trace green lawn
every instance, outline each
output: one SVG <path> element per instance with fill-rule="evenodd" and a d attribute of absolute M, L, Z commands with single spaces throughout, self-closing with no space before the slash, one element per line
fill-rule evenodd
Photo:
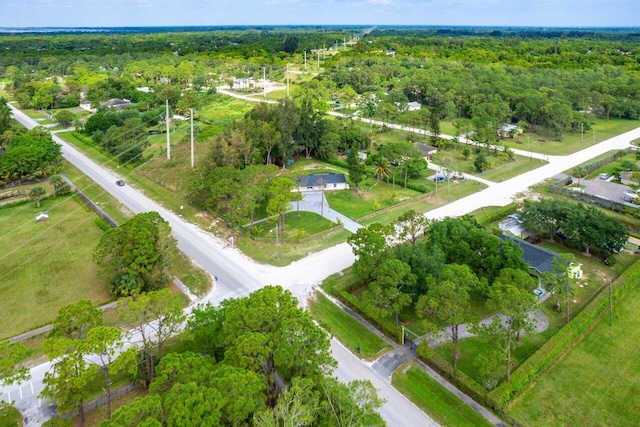
<path fill-rule="evenodd" d="M 357 219 L 375 212 L 379 210 L 419 196 L 422 193 L 412 190 L 403 188 L 398 185 L 393 186 L 382 181 L 372 187 L 376 180 L 372 180 L 370 184 L 361 185 L 362 189 L 358 191 L 354 189 L 331 192 L 325 192 L 327 200 L 331 208 L 350 218 Z"/>
<path fill-rule="evenodd" d="M 496 182 L 501 182 L 542 166 L 547 163 L 537 159 L 531 159 L 523 156 L 515 155 L 513 160 L 509 160 L 507 156 L 500 151 L 496 153 L 492 150 L 488 152 L 485 148 L 480 148 L 480 152 L 484 154 L 490 165 L 490 168 L 479 174 L 474 165 L 477 147 L 469 146 L 471 153 L 468 157 L 464 157 L 462 153 L 464 145 L 458 144 L 447 150 L 441 150 L 433 155 L 433 163 L 440 165 L 447 161 L 452 162 L 454 168 L 458 171 L 478 176 L 485 179 Z"/>
<path fill-rule="evenodd" d="M 6 405 L 0 405 L 0 427 L 14 427 L 23 425 L 23 418 L 20 412 L 14 406 Z"/>
<path fill-rule="evenodd" d="M 448 390 L 434 380 L 421 369 L 410 363 L 396 370 L 392 377 L 392 384 L 415 404 L 439 424 L 445 426 L 492 426 L 492 424 Z"/>
<path fill-rule="evenodd" d="M 507 412 L 524 425 L 553 425 L 615 426 L 637 425 L 640 412 L 640 367 L 637 356 L 637 346 L 640 341 L 640 329 L 636 326 L 640 321 L 640 286 L 636 286 L 614 309 L 614 326 L 608 325 L 608 315 L 581 341 L 571 350 L 569 354 L 544 375 L 530 391 L 526 392 Z"/>
<path fill-rule="evenodd" d="M 4 339 L 52 322 L 60 308 L 84 298 L 92 300 L 96 305 L 107 302 L 111 299 L 106 284 L 97 276 L 97 268 L 90 258 L 93 251 L 103 233 L 94 223 L 97 215 L 70 196 L 44 199 L 39 209 L 32 201 L 17 205 L 0 207 L 0 239 L 4 250 L 0 260 L 3 269 L 0 275 L 0 293 L 3 297 L 0 304 L 0 339 Z M 36 224 L 34 218 L 40 212 L 48 212 L 50 221 Z"/>
<path fill-rule="evenodd" d="M 565 155 L 573 153 L 640 126 L 640 121 L 611 118 L 607 122 L 605 118 L 598 116 L 591 122 L 595 132 L 590 131 L 585 131 L 583 135 L 579 133 L 564 133 L 562 141 L 555 141 L 551 138 L 531 132 L 520 135 L 518 139 L 506 139 L 501 141 L 505 146 L 526 151 L 531 151 L 543 154 L 554 155 Z"/>
<path fill-rule="evenodd" d="M 362 222 L 362 225 L 367 226 L 375 222 L 387 224 L 396 222 L 399 216 L 403 213 L 411 209 L 421 213 L 427 212 L 444 205 L 449 202 L 468 196 L 484 189 L 485 185 L 476 181 L 467 181 L 462 183 L 451 182 L 450 187 L 446 184 L 439 185 L 437 194 L 433 191 L 433 197 L 422 200 L 414 200 L 395 209 L 382 213 Z"/>
<path fill-rule="evenodd" d="M 241 234 L 236 237 L 235 243 L 242 252 L 251 258 L 258 262 L 278 266 L 285 266 L 295 261 L 302 259 L 311 253 L 320 251 L 344 242 L 351 233 L 347 230 L 343 229 L 317 239 L 313 239 L 303 244 L 285 243 L 276 244 L 275 239 L 267 239 L 253 240 L 247 235 Z"/>
<path fill-rule="evenodd" d="M 320 293 L 316 293 L 314 297 L 309 303 L 309 309 L 314 318 L 330 333 L 354 353 L 367 360 L 374 360 L 384 353 L 390 350 L 391 346 L 352 317 Z"/>

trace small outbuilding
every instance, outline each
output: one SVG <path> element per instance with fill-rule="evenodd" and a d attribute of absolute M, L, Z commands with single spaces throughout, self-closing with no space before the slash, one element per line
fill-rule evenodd
<path fill-rule="evenodd" d="M 49 220 L 49 218 L 48 214 L 42 212 L 37 215 L 36 214 L 35 222 L 37 223 L 44 222 Z"/>

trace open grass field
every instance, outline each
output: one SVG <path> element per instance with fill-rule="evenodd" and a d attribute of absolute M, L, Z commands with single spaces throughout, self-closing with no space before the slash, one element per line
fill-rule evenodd
<path fill-rule="evenodd" d="M 530 390 L 517 400 L 507 412 L 524 425 L 545 425 L 626 426 L 637 425 L 640 412 L 640 367 L 637 356 L 637 346 L 640 341 L 640 328 L 636 327 L 640 320 L 640 286 L 635 286 L 627 296 L 614 307 L 614 323 L 610 327 L 607 316 L 559 362 Z"/>
<path fill-rule="evenodd" d="M 562 141 L 556 141 L 546 136 L 531 132 L 520 135 L 518 139 L 505 139 L 501 141 L 507 147 L 544 154 L 553 155 L 565 155 L 573 153 L 640 126 L 640 121 L 611 118 L 607 121 L 604 117 L 597 116 L 592 120 L 593 132 L 585 130 L 584 134 L 576 133 L 564 133 Z"/>
<path fill-rule="evenodd" d="M 61 307 L 76 302 L 81 299 L 90 299 L 97 305 L 107 302 L 111 299 L 106 285 L 97 275 L 97 268 L 91 259 L 93 251 L 103 233 L 94 222 L 96 215 L 70 196 L 44 199 L 39 209 L 32 201 L 17 205 L 0 207 L 0 245 L 5 248 L 0 256 L 1 269 L 0 276 L 0 314 L 0 339 L 5 339 L 51 322 Z M 48 212 L 50 221 L 36 224 L 34 218 L 40 212 Z"/>
<path fill-rule="evenodd" d="M 452 393 L 430 377 L 422 370 L 411 363 L 397 369 L 392 378 L 392 384 L 415 404 L 439 424 L 445 426 L 489 426 L 493 425 Z"/>
<path fill-rule="evenodd" d="M 371 361 L 376 359 L 387 351 L 391 350 L 391 346 L 352 317 L 320 293 L 316 293 L 311 301 L 309 301 L 309 310 L 318 323 L 336 338 L 352 352 L 365 359 Z"/>

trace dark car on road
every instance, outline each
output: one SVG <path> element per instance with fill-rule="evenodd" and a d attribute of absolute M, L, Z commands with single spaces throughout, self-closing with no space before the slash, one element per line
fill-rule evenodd
<path fill-rule="evenodd" d="M 118 186 L 123 187 L 125 184 L 123 180 L 117 180 L 116 183 Z"/>

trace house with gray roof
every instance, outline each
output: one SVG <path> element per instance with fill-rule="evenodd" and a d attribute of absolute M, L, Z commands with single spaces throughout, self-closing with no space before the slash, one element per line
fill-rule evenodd
<path fill-rule="evenodd" d="M 555 253 L 521 239 L 503 234 L 499 236 L 502 240 L 514 242 L 517 245 L 523 250 L 523 258 L 529 266 L 529 271 L 531 275 L 538 277 L 543 273 L 552 271 L 553 263 L 553 259 L 558 257 L 559 255 Z"/>
<path fill-rule="evenodd" d="M 339 190 L 348 189 L 349 187 L 346 181 L 345 175 L 340 173 L 326 173 L 322 174 L 312 174 L 299 177 L 298 181 L 299 191 L 320 190 L 322 189 L 327 190 Z"/>

